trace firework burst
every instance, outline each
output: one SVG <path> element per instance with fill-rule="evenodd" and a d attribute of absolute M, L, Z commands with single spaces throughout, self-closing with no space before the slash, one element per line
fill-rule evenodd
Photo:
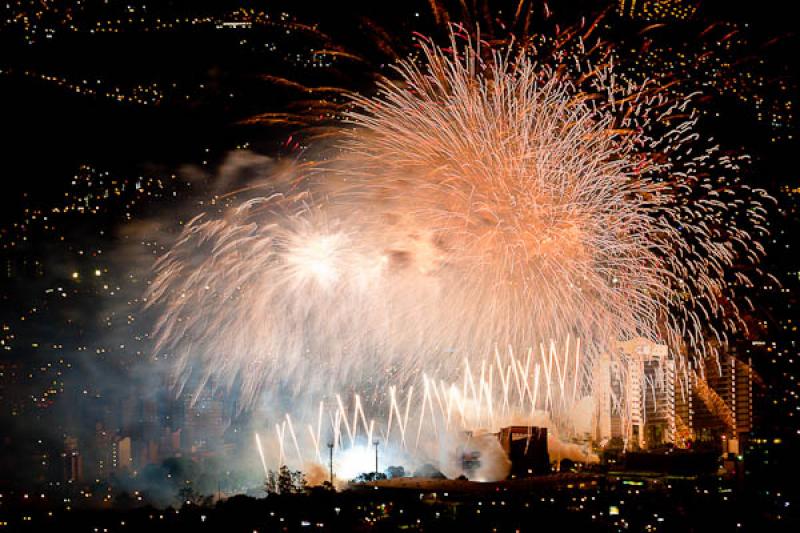
<path fill-rule="evenodd" d="M 666 88 L 618 79 L 608 55 L 586 50 L 580 38 L 548 55 L 519 45 L 495 50 L 480 42 L 452 40 L 448 50 L 424 43 L 420 60 L 399 62 L 395 79 L 381 82 L 377 97 L 356 97 L 333 147 L 317 162 L 300 164 L 291 175 L 238 195 L 238 204 L 217 218 L 204 213 L 190 222 L 181 238 L 157 264 L 148 302 L 161 312 L 154 334 L 158 351 L 172 354 L 179 387 L 192 372 L 241 391 L 244 406 L 253 405 L 266 394 L 317 399 L 348 389 L 365 390 L 373 401 L 387 403 L 386 385 L 406 386 L 419 381 L 422 373 L 450 379 L 468 362 L 477 363 L 498 347 L 522 352 L 549 343 L 581 342 L 582 356 L 574 377 L 573 400 L 596 395 L 595 362 L 609 356 L 617 372 L 624 373 L 632 356 L 619 349 L 619 343 L 639 338 L 669 346 L 667 357 L 688 368 L 694 354 L 712 354 L 740 324 L 734 289 L 750 282 L 733 268 L 741 262 L 757 263 L 763 251 L 755 239 L 763 230 L 762 191 L 719 188 L 719 176 L 737 177 L 740 161 L 701 141 L 690 99 L 673 99 Z"/>

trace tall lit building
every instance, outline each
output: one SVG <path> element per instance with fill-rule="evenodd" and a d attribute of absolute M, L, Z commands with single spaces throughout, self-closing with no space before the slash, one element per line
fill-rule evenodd
<path fill-rule="evenodd" d="M 703 376 L 694 371 L 678 368 L 675 360 L 668 357 L 667 347 L 640 338 L 620 343 L 617 356 L 625 359 L 622 370 L 614 365 L 612 357 L 605 355 L 599 357 L 593 369 L 593 389 L 596 393 L 593 420 L 593 441 L 602 446 L 623 447 L 628 450 L 647 450 L 672 445 L 685 447 L 698 442 L 716 447 L 722 446 L 723 451 L 737 452 L 742 436 L 751 431 L 753 416 L 752 371 L 749 361 L 743 362 L 731 352 L 708 364 Z"/>
<path fill-rule="evenodd" d="M 643 435 L 642 448 L 653 448 L 674 443 L 676 439 L 676 373 L 675 360 L 668 360 L 660 361 L 652 359 L 643 362 L 644 388 L 642 392 L 643 402 Z"/>
<path fill-rule="evenodd" d="M 669 359 L 666 346 L 652 342 L 642 338 L 637 338 L 620 344 L 621 355 L 628 359 L 626 372 L 616 378 L 617 384 L 615 388 L 612 380 L 612 390 L 619 396 L 628 398 L 626 404 L 629 412 L 612 414 L 612 436 L 619 436 L 627 449 L 647 449 L 674 442 L 675 436 L 675 363 Z"/>
<path fill-rule="evenodd" d="M 725 451 L 735 451 L 742 436 L 751 431 L 753 415 L 752 408 L 752 369 L 749 361 L 745 362 L 739 360 L 732 354 L 720 355 L 718 365 L 712 362 L 706 370 L 704 379 L 697 376 L 693 376 L 693 407 L 692 428 L 695 439 L 702 442 L 717 443 L 724 441 Z"/>
<path fill-rule="evenodd" d="M 90 463 L 88 474 L 95 479 L 105 479 L 113 472 L 117 454 L 115 438 L 115 433 L 105 428 L 102 423 L 97 422 L 96 426 L 92 450 L 93 457 Z"/>
<path fill-rule="evenodd" d="M 674 410 L 675 430 L 675 437 L 674 442 L 678 447 L 683 448 L 687 447 L 690 442 L 694 440 L 694 434 L 693 430 L 694 424 L 693 379 L 684 372 L 677 372 L 675 380 L 675 393 L 674 398 L 675 406 Z"/>
<path fill-rule="evenodd" d="M 609 442 L 612 437 L 611 394 L 611 363 L 609 354 L 602 354 L 598 359 L 593 368 L 593 390 L 596 391 L 594 419 L 593 427 L 595 428 L 594 435 L 594 441 L 603 445 Z"/>
<path fill-rule="evenodd" d="M 224 402 L 214 393 L 213 384 L 207 384 L 200 394 L 184 393 L 181 397 L 181 402 L 183 406 L 183 425 L 181 435 L 181 447 L 189 453 L 202 452 L 216 452 L 222 449 L 223 440 L 226 424 L 224 409 Z"/>
<path fill-rule="evenodd" d="M 78 441 L 77 437 L 71 436 L 66 436 L 64 442 L 64 451 L 62 452 L 63 466 L 63 480 L 68 483 L 77 483 L 83 481 L 83 460 L 79 450 Z"/>
<path fill-rule="evenodd" d="M 116 443 L 116 448 L 117 454 L 116 459 L 115 470 L 120 471 L 131 471 L 133 467 L 132 442 L 130 437 L 125 437 L 119 439 Z"/>

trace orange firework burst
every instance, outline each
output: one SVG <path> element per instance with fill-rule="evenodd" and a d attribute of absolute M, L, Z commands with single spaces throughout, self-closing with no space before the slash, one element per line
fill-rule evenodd
<path fill-rule="evenodd" d="M 688 368 L 693 353 L 712 353 L 740 323 L 730 280 L 739 261 L 756 263 L 763 252 L 756 238 L 763 233 L 763 191 L 732 194 L 716 187 L 713 174 L 737 174 L 739 162 L 701 140 L 695 130 L 696 116 L 689 99 L 671 99 L 663 88 L 619 79 L 610 62 L 592 63 L 579 38 L 544 58 L 525 46 L 494 50 L 453 38 L 447 50 L 425 43 L 420 62 L 399 62 L 397 79 L 382 82 L 377 97 L 357 97 L 335 144 L 335 156 L 304 167 L 294 178 L 264 185 L 221 218 L 202 215 L 190 223 L 174 248 L 159 261 L 148 301 L 163 311 L 155 331 L 158 350 L 175 354 L 180 384 L 192 370 L 227 386 L 240 386 L 244 405 L 254 405 L 266 392 L 321 397 L 345 388 L 370 389 L 380 401 L 386 384 L 412 384 L 423 373 L 451 379 L 468 360 L 475 366 L 498 346 L 523 353 L 531 348 L 580 338 L 583 356 L 574 360 L 572 401 L 598 396 L 597 360 L 610 357 L 614 373 L 624 374 L 637 357 L 620 349 L 620 343 L 642 338 L 670 348 L 661 358 Z M 614 400 L 620 414 L 631 399 L 624 394 Z M 535 387 L 551 387 L 553 380 L 542 380 Z"/>

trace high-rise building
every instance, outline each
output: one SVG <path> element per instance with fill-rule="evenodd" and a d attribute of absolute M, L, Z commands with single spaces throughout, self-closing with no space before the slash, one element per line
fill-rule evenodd
<path fill-rule="evenodd" d="M 739 440 L 752 429 L 752 369 L 749 362 L 740 361 L 733 353 L 720 356 L 718 361 L 708 365 L 704 377 L 694 375 L 692 381 L 693 387 L 692 412 L 692 429 L 696 441 L 711 443 L 723 443 L 724 451 L 737 451 L 729 448 L 738 448 Z"/>
<path fill-rule="evenodd" d="M 693 382 L 690 375 L 685 371 L 677 371 L 675 378 L 674 410 L 675 430 L 675 436 L 674 441 L 675 445 L 681 448 L 687 447 L 694 438 L 693 427 L 694 429 Z"/>
<path fill-rule="evenodd" d="M 115 470 L 120 471 L 133 471 L 132 441 L 130 437 L 125 437 L 120 439 L 116 442 L 117 448 L 117 462 L 115 466 Z"/>
<path fill-rule="evenodd" d="M 63 481 L 69 483 L 77 483 L 83 481 L 83 461 L 79 450 L 77 437 L 71 436 L 66 436 L 64 442 L 64 451 L 62 452 L 63 468 Z"/>
<path fill-rule="evenodd" d="M 643 448 L 655 448 L 674 443 L 676 438 L 676 392 L 675 388 L 676 382 L 675 361 L 667 359 L 662 361 L 650 359 L 643 362 L 643 369 L 644 385 L 642 393 L 643 405 L 643 439 L 641 443 Z"/>
<path fill-rule="evenodd" d="M 133 396 L 131 396 L 124 399 L 120 402 L 120 416 L 119 421 L 120 429 L 123 434 L 130 434 L 139 423 L 141 418 L 139 412 L 140 402 L 138 398 Z"/>
<path fill-rule="evenodd" d="M 611 437 L 620 437 L 627 449 L 647 449 L 674 442 L 675 434 L 675 362 L 668 358 L 667 346 L 640 338 L 636 338 L 619 345 L 621 356 L 627 359 L 625 372 L 617 372 L 612 378 L 611 388 L 616 396 L 627 400 L 623 405 L 627 412 L 612 412 Z"/>
<path fill-rule="evenodd" d="M 645 450 L 671 445 L 686 447 L 692 442 L 720 446 L 727 452 L 738 452 L 741 437 L 751 431 L 753 418 L 752 371 L 749 361 L 745 362 L 737 358 L 735 352 L 730 352 L 707 364 L 702 374 L 692 369 L 678 368 L 675 360 L 669 358 L 666 346 L 641 339 L 633 339 L 619 344 L 617 356 L 622 362 L 616 366 L 613 358 L 608 355 L 601 355 L 593 367 L 593 388 L 596 392 L 593 421 L 592 439 L 603 447 L 609 444 L 631 450 Z"/>
<path fill-rule="evenodd" d="M 182 448 L 188 452 L 214 452 L 222 449 L 223 439 L 226 426 L 225 422 L 223 401 L 214 395 L 210 386 L 205 389 L 199 397 L 189 393 L 182 395 L 181 400 L 183 404 L 184 414 L 183 426 L 181 434 Z"/>
<path fill-rule="evenodd" d="M 105 479 L 113 472 L 117 457 L 116 442 L 116 433 L 104 427 L 99 421 L 96 425 L 94 440 L 92 448 L 92 459 L 89 463 L 89 467 L 88 474 L 95 479 Z"/>
<path fill-rule="evenodd" d="M 143 438 L 148 441 L 157 439 L 160 433 L 160 421 L 158 404 L 153 398 L 147 398 L 142 401 L 141 412 L 141 423 Z"/>
<path fill-rule="evenodd" d="M 610 356 L 607 354 L 602 354 L 598 359 L 593 368 L 593 390 L 596 391 L 594 419 L 593 427 L 595 428 L 594 435 L 594 441 L 603 444 L 608 443 L 612 437 L 611 396 L 611 367 Z"/>

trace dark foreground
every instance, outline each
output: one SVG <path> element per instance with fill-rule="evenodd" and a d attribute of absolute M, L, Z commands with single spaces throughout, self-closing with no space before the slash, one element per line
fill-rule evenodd
<path fill-rule="evenodd" d="M 174 532 L 189 531 L 260 532 L 275 531 L 386 531 L 405 530 L 428 531 L 602 531 L 797 531 L 796 514 L 785 494 L 740 489 L 736 478 L 716 476 L 669 476 L 631 472 L 623 474 L 558 474 L 531 479 L 491 483 L 476 483 L 465 481 L 403 479 L 354 486 L 339 493 L 316 487 L 301 494 L 271 495 L 265 498 L 234 496 L 207 504 L 188 503 L 179 508 L 155 509 L 149 506 L 136 507 L 134 499 L 119 498 L 107 509 L 72 509 L 46 504 L 37 495 L 3 494 L 0 517 L 0 531 L 80 531 L 104 533 L 122 531 Z"/>

